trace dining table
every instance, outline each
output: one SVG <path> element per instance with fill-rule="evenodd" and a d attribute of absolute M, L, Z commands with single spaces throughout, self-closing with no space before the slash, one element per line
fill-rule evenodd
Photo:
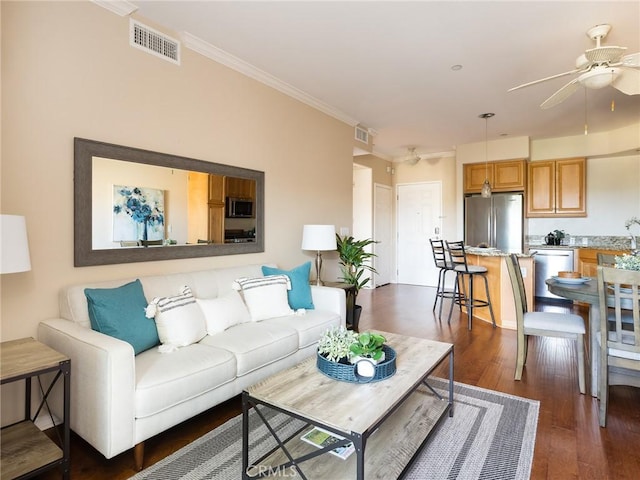
<path fill-rule="evenodd" d="M 586 371 L 591 379 L 586 381 L 590 388 L 591 396 L 598 397 L 598 380 L 597 382 L 600 349 L 597 340 L 597 335 L 599 335 L 600 323 L 600 314 L 599 297 L 597 285 L 597 278 L 593 277 L 585 277 L 582 282 L 564 283 L 556 277 L 551 277 L 545 281 L 547 287 L 550 292 L 558 296 L 571 300 L 589 304 L 589 314 L 588 325 L 586 331 L 586 345 L 587 353 L 584 358 L 588 363 Z"/>
<path fill-rule="evenodd" d="M 567 281 L 558 280 L 558 277 L 552 277 L 544 281 L 548 289 L 551 293 L 570 300 L 582 302 L 589 305 L 589 312 L 588 325 L 586 331 L 587 338 L 585 347 L 588 351 L 585 356 L 585 359 L 588 363 L 586 371 L 591 380 L 587 379 L 587 385 L 590 385 L 590 392 L 593 397 L 598 397 L 598 377 L 600 357 L 600 346 L 598 340 L 600 333 L 600 307 L 597 277 L 583 277 L 582 282 L 576 282 L 566 283 Z M 611 372 L 609 384 L 614 384 L 619 383 L 624 384 L 628 384 L 628 377 L 624 377 L 627 381 L 622 380 L 618 381 L 619 375 L 615 372 Z M 638 380 L 634 379 L 633 384 L 637 384 Z M 607 306 L 613 307 L 613 303 Z"/>

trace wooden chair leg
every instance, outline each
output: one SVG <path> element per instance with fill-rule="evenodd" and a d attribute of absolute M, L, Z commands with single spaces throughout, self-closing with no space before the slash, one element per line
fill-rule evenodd
<path fill-rule="evenodd" d="M 521 379 L 526 358 L 527 345 L 528 337 L 522 333 L 518 332 L 517 337 L 517 353 L 515 375 L 515 380 L 521 380 Z"/>
<path fill-rule="evenodd" d="M 134 455 L 135 467 L 137 471 L 141 471 L 143 469 L 144 455 L 144 442 L 139 442 L 141 443 L 136 444 L 134 448 Z"/>
<path fill-rule="evenodd" d="M 577 340 L 578 371 L 579 386 L 579 390 L 581 394 L 585 394 L 586 390 L 585 389 L 586 380 L 585 382 L 585 358 L 584 351 L 585 353 L 584 344 L 584 335 L 578 335 Z"/>
<path fill-rule="evenodd" d="M 600 404 L 599 407 L 599 421 L 600 427 L 606 427 L 609 389 L 608 380 L 608 359 L 606 355 L 601 355 L 600 362 L 599 376 L 598 381 L 599 381 L 598 394 Z"/>

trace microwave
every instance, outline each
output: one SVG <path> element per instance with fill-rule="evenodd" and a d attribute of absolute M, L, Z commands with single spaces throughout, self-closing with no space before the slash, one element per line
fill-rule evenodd
<path fill-rule="evenodd" d="M 253 209 L 253 200 L 246 198 L 239 198 L 227 197 L 226 202 L 226 218 L 252 218 L 254 214 Z"/>

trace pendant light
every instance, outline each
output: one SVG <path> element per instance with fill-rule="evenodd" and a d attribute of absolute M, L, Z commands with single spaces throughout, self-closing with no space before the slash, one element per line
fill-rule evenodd
<path fill-rule="evenodd" d="M 492 193 L 490 183 L 488 179 L 488 119 L 494 116 L 494 113 L 484 113 L 479 115 L 479 118 L 483 118 L 485 121 L 485 179 L 481 189 L 481 196 L 484 198 L 490 198 Z"/>

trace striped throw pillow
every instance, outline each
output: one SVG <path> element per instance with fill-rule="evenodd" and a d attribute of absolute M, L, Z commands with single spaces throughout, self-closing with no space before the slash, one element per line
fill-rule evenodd
<path fill-rule="evenodd" d="M 178 295 L 170 297 L 155 297 L 149 306 L 155 305 L 155 321 L 161 343 L 167 347 L 160 349 L 164 351 L 171 351 L 173 347 L 183 347 L 199 341 L 206 335 L 206 323 L 204 315 L 188 286 L 182 286 Z"/>
<path fill-rule="evenodd" d="M 250 313 L 252 321 L 257 321 L 294 314 L 294 312 L 289 305 L 287 295 L 287 291 L 291 289 L 291 283 L 288 275 L 270 275 L 270 276 L 251 278 L 243 278 L 237 279 L 234 283 L 233 288 L 241 292 Z"/>

